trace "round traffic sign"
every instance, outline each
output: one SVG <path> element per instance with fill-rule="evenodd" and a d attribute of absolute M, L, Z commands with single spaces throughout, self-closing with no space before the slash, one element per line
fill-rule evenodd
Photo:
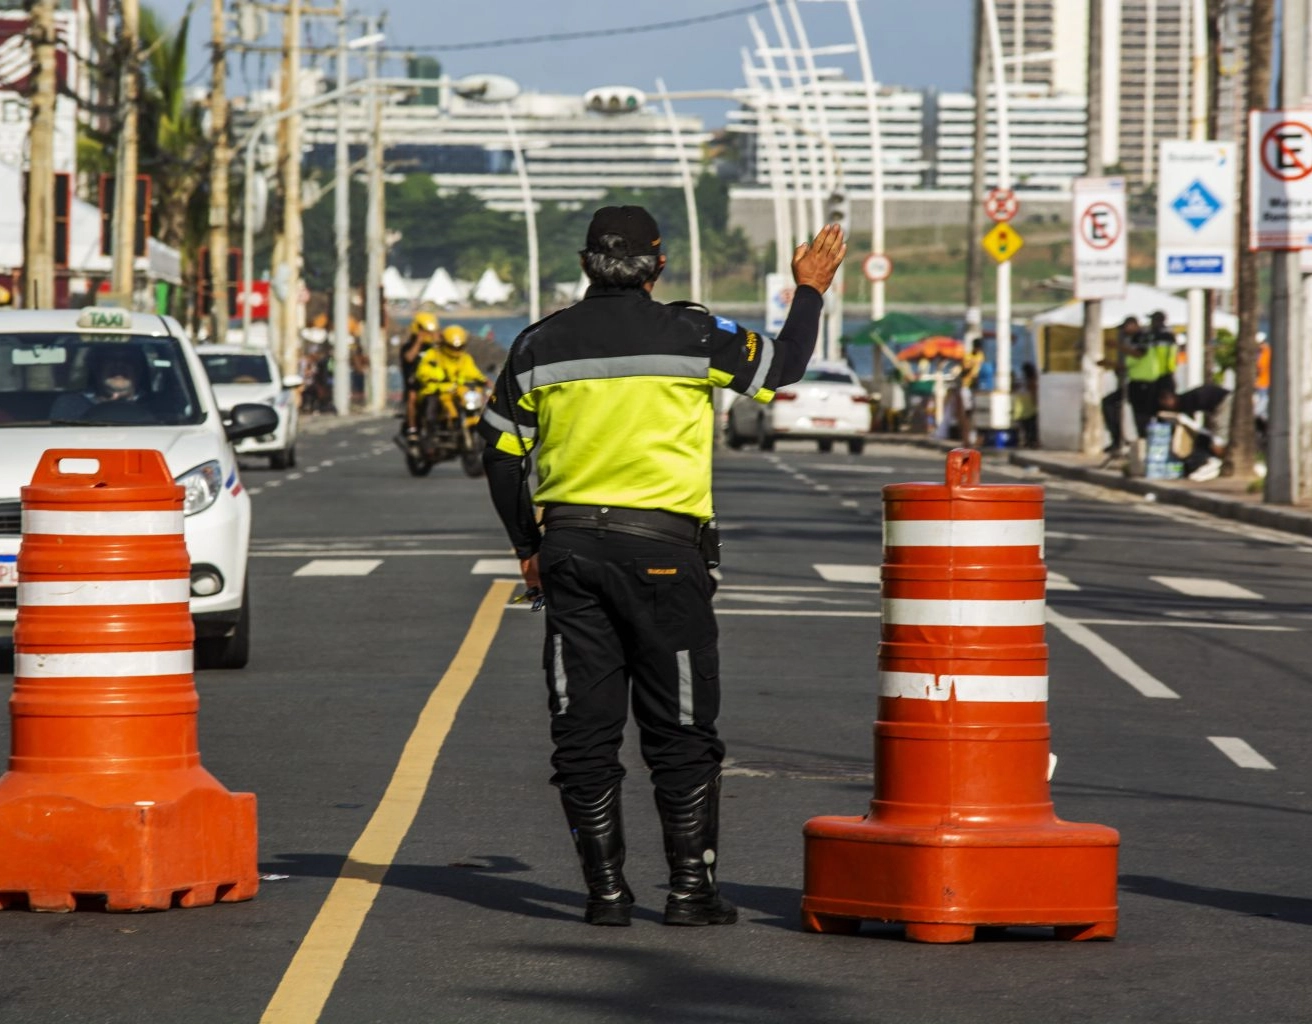
<path fill-rule="evenodd" d="M 886 280 L 891 276 L 893 265 L 891 258 L 884 254 L 872 253 L 865 258 L 862 265 L 863 271 L 868 280 L 872 282 L 878 282 Z"/>
<path fill-rule="evenodd" d="M 1270 176 L 1285 182 L 1299 181 L 1312 173 L 1312 126 L 1302 122 L 1286 120 L 1275 124 L 1264 134 L 1260 150 L 1263 167 Z"/>
<path fill-rule="evenodd" d="M 996 222 L 1007 222 L 1013 219 L 1019 212 L 1019 201 L 1012 189 L 994 188 L 987 195 L 984 203 L 986 215 Z"/>
<path fill-rule="evenodd" d="M 1120 237 L 1122 229 L 1121 216 L 1115 207 L 1105 201 L 1096 201 L 1086 208 L 1081 216 L 1080 223 L 1081 240 L 1090 247 L 1099 250 L 1111 248 Z"/>

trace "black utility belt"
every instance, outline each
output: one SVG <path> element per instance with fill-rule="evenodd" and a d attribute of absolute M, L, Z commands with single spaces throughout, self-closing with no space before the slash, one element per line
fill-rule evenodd
<path fill-rule="evenodd" d="M 624 508 L 620 507 L 553 504 L 544 507 L 543 524 L 547 529 L 562 528 L 605 530 L 697 547 L 702 533 L 702 526 L 699 520 L 690 516 L 658 510 Z"/>

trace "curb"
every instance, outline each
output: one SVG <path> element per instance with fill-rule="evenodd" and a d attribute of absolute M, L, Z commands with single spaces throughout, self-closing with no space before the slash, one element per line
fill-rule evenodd
<path fill-rule="evenodd" d="M 1151 495 L 1160 503 L 1178 505 L 1217 516 L 1271 529 L 1312 537 L 1312 513 L 1288 507 L 1251 503 L 1151 481 L 1129 478 L 1120 474 L 1084 467 L 1067 465 L 1060 462 L 1014 451 L 1010 456 L 1010 463 L 1021 467 L 1034 468 L 1053 476 L 1084 481 L 1100 486 L 1146 496 Z"/>

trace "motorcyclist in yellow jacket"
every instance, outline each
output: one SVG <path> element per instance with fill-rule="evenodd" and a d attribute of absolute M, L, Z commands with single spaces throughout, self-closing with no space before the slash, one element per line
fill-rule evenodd
<path fill-rule="evenodd" d="M 462 385 L 474 383 L 486 389 L 488 382 L 486 376 L 481 372 L 467 348 L 468 332 L 460 325 L 450 325 L 441 332 L 439 344 L 424 353 L 415 371 L 415 378 L 421 399 L 431 395 L 438 395 L 442 403 L 444 417 L 449 421 L 457 418 L 456 390 Z"/>
<path fill-rule="evenodd" d="M 408 335 L 399 353 L 405 400 L 405 436 L 408 444 L 413 445 L 417 439 L 418 409 L 419 393 L 415 374 L 423 355 L 435 348 L 439 340 L 439 322 L 437 316 L 431 312 L 423 311 L 415 315 Z"/>

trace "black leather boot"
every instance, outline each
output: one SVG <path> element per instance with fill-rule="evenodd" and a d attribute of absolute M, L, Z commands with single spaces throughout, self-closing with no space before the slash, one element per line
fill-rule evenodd
<path fill-rule="evenodd" d="M 720 781 L 718 777 L 683 794 L 672 794 L 657 790 L 655 796 L 662 825 L 671 886 L 663 922 L 668 925 L 698 926 L 731 924 L 737 921 L 737 909 L 720 895 L 714 877 L 718 840 Z"/>
<path fill-rule="evenodd" d="M 622 875 L 625 852 L 619 783 L 594 800 L 583 800 L 574 792 L 564 787 L 560 789 L 561 800 L 579 857 L 588 891 L 584 920 L 589 924 L 607 926 L 629 926 L 633 896 Z"/>

